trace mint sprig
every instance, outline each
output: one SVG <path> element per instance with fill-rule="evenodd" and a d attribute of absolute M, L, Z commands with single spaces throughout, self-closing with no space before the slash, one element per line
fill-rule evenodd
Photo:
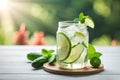
<path fill-rule="evenodd" d="M 102 56 L 102 53 L 98 52 L 97 53 L 95 47 L 91 44 L 89 44 L 88 47 L 88 57 L 90 60 L 90 64 L 95 68 L 99 67 L 101 63 L 100 57 Z"/>
<path fill-rule="evenodd" d="M 42 49 L 41 52 L 41 54 L 45 55 L 44 56 L 49 58 L 49 56 L 50 58 L 53 52 L 54 54 L 54 50 L 52 50 Z"/>
<path fill-rule="evenodd" d="M 82 11 L 79 15 L 79 19 L 81 23 L 85 23 L 85 21 L 86 15 L 85 17 L 83 12 Z"/>
<path fill-rule="evenodd" d="M 102 53 L 98 52 L 96 52 L 96 50 L 92 44 L 89 44 L 88 47 L 88 58 L 90 59 L 94 57 L 98 57 L 98 58 L 102 56 Z"/>
<path fill-rule="evenodd" d="M 82 11 L 79 15 L 79 18 L 76 18 L 72 21 L 80 21 L 81 23 L 85 23 L 85 18 L 89 17 L 87 15 L 86 17 Z"/>
<path fill-rule="evenodd" d="M 83 24 L 85 24 L 90 27 L 93 28 L 94 28 L 94 23 L 93 19 L 89 16 L 87 15 L 86 17 L 82 11 L 79 15 L 79 17 L 74 19 L 73 21 L 79 21 Z"/>

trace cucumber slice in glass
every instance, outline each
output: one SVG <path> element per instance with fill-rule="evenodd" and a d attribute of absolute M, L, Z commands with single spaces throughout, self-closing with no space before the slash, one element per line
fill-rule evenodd
<path fill-rule="evenodd" d="M 62 61 L 66 59 L 69 55 L 71 51 L 71 42 L 68 37 L 67 37 L 65 33 L 61 32 L 60 31 L 57 35 L 57 39 L 58 49 L 57 53 L 58 57 L 58 59 Z"/>
<path fill-rule="evenodd" d="M 84 46 L 81 44 L 79 44 L 74 47 L 72 49 L 70 55 L 67 57 L 68 58 L 63 61 L 65 63 L 69 63 L 67 64 L 72 63 L 73 63 L 79 59 L 84 50 Z"/>

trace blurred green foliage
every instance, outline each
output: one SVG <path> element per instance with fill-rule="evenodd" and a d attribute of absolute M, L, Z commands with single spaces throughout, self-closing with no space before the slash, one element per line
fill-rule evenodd
<path fill-rule="evenodd" d="M 5 37 L 3 36 L 5 36 L 3 31 L 1 29 L 0 31 L 0 44 L 3 44 L 1 45 L 5 44 Z"/>
<path fill-rule="evenodd" d="M 11 3 L 15 4 L 11 7 L 9 7 L 10 9 L 9 11 L 14 24 L 14 29 L 17 30 L 18 30 L 21 23 L 25 23 L 30 35 L 29 37 L 31 37 L 35 31 L 44 31 L 45 33 L 45 35 L 52 36 L 55 38 L 56 33 L 59 21 L 68 20 L 72 20 L 78 16 L 80 12 L 84 12 L 86 16 L 87 15 L 88 15 L 92 17 L 95 23 L 95 29 L 87 29 L 89 30 L 90 38 L 90 42 L 97 44 L 94 39 L 94 42 L 93 39 L 101 37 L 101 34 L 102 35 L 106 34 L 109 35 L 111 40 L 114 39 L 120 40 L 120 21 L 119 23 L 120 15 L 120 0 L 11 0 Z M 2 39 L 2 35 L 0 35 L 0 44 L 3 44 L 4 40 Z M 107 39 L 103 39 L 98 41 L 103 41 Z M 4 26 L 0 26 L 1 27 L 6 27 Z M 0 18 L 1 19 L 0 22 L 2 19 Z M 104 36 L 102 37 L 103 38 Z"/>
<path fill-rule="evenodd" d="M 111 39 L 109 35 L 102 35 L 101 37 L 97 38 L 92 41 L 92 44 L 102 46 L 106 46 L 111 45 Z"/>

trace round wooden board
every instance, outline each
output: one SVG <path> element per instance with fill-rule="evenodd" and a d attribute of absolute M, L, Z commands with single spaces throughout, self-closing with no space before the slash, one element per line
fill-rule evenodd
<path fill-rule="evenodd" d="M 93 74 L 98 73 L 104 70 L 104 66 L 102 63 L 99 68 L 93 68 L 92 65 L 91 67 L 89 63 L 85 68 L 79 69 L 72 69 L 74 70 L 70 69 L 65 69 L 59 68 L 59 67 L 58 63 L 54 63 L 53 65 L 48 64 L 50 63 L 45 63 L 43 66 L 45 71 L 58 74 L 68 74 L 69 75 L 70 74 L 75 75 L 73 74 L 84 75 Z"/>

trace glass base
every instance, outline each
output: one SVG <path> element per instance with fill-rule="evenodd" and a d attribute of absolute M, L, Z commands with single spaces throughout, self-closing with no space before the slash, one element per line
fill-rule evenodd
<path fill-rule="evenodd" d="M 65 69 L 80 69 L 85 67 L 87 63 L 87 62 L 83 63 L 73 63 L 69 64 L 63 63 L 58 63 L 60 67 L 60 68 Z"/>

